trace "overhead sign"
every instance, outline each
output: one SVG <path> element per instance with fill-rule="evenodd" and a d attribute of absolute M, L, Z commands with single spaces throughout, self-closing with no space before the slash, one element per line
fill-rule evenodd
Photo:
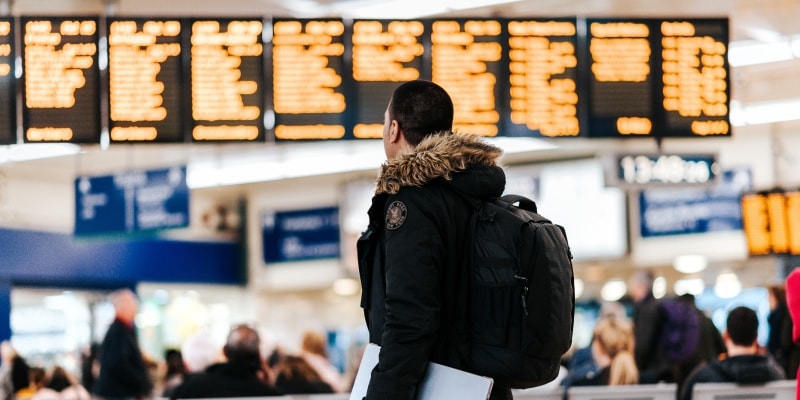
<path fill-rule="evenodd" d="M 729 231 L 742 229 L 742 213 L 738 203 L 741 195 L 752 188 L 752 177 L 749 168 L 743 167 L 737 169 L 727 170 L 723 172 L 720 182 L 712 188 L 679 188 L 675 189 L 653 188 L 642 191 L 639 196 L 640 214 L 640 233 L 642 237 L 705 233 L 715 231 Z"/>
<path fill-rule="evenodd" d="M 706 154 L 702 155 L 698 154 L 691 155 L 685 154 L 625 154 L 615 156 L 613 169 L 614 174 L 609 181 L 608 185 L 635 188 L 664 186 L 709 186 L 716 182 L 718 170 L 716 155 Z"/>
<path fill-rule="evenodd" d="M 338 206 L 325 208 L 279 212 L 268 212 L 263 215 L 262 223 L 263 258 L 266 263 L 297 261 L 330 258 L 336 258 L 340 256 L 340 235 L 339 212 Z"/>
<path fill-rule="evenodd" d="M 184 227 L 189 225 L 189 191 L 186 181 L 186 167 L 176 167 L 167 169 L 118 173 L 113 175 L 94 177 L 79 177 L 75 180 L 76 208 L 74 233 L 78 235 L 87 234 L 119 233 L 158 229 Z"/>
<path fill-rule="evenodd" d="M 744 219 L 744 228 L 749 254 L 753 255 L 778 254 L 785 254 L 800 255 L 800 191 L 774 191 L 770 192 L 748 193 L 742 196 L 741 207 Z"/>

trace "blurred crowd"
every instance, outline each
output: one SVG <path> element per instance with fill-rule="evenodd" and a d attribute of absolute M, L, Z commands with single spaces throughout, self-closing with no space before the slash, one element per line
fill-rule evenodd
<path fill-rule="evenodd" d="M 64 400 L 113 399 L 243 397 L 348 392 L 352 386 L 352 374 L 342 374 L 328 358 L 327 336 L 322 332 L 311 329 L 298 338 L 299 350 L 290 352 L 279 346 L 267 353 L 257 330 L 245 324 L 232 327 L 224 345 L 215 344 L 208 334 L 200 332 L 184 340 L 180 347 L 166 350 L 161 361 L 154 361 L 139 349 L 134 321 L 139 303 L 134 293 L 126 289 L 112 293 L 109 298 L 115 309 L 115 317 L 102 342 L 94 345 L 82 355 L 81 368 L 77 377 L 62 367 L 30 365 L 7 341 L 0 344 L 0 399 Z M 589 346 L 574 349 L 564 356 L 560 376 L 546 387 L 563 386 L 568 390 L 573 386 L 642 384 L 662 382 L 677 383 L 680 400 L 691 400 L 691 388 L 695 383 L 720 381 L 753 383 L 796 377 L 800 362 L 800 348 L 793 339 L 793 325 L 784 284 L 768 287 L 770 308 L 765 346 L 759 345 L 757 313 L 746 307 L 734 307 L 729 312 L 725 328 L 720 332 L 705 312 L 697 308 L 691 294 L 657 300 L 653 294 L 653 275 L 642 270 L 629 280 L 629 295 L 617 302 L 606 302 L 601 305 Z"/>

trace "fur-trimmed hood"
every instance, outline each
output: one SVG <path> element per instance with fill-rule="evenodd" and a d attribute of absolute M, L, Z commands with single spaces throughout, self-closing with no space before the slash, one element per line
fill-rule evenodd
<path fill-rule="evenodd" d="M 495 186 L 499 185 L 501 194 L 505 183 L 505 178 L 502 170 L 498 165 L 498 159 L 502 154 L 502 150 L 485 142 L 480 136 L 443 132 L 426 137 L 411 151 L 400 155 L 396 158 L 388 161 L 382 165 L 377 182 L 376 194 L 386 193 L 395 195 L 402 187 L 421 186 L 436 179 L 442 178 L 448 181 L 453 181 L 455 176 L 467 170 L 467 168 L 481 167 L 484 176 L 473 179 L 469 186 L 484 184 Z M 493 192 L 498 188 L 494 187 L 489 189 Z M 473 190 L 462 190 L 468 192 Z"/>

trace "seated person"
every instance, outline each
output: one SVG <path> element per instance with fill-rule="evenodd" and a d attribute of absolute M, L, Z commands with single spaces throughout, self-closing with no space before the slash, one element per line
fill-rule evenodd
<path fill-rule="evenodd" d="M 715 360 L 697 367 L 688 377 L 681 388 L 679 400 L 691 400 L 694 384 L 702 382 L 729 382 L 743 384 L 761 384 L 770 381 L 784 379 L 784 372 L 772 359 L 759 353 L 758 339 L 758 319 L 756 313 L 751 309 L 739 306 L 730 311 L 727 320 L 727 327 L 722 336 L 727 350 L 727 357 L 721 360 Z"/>
<path fill-rule="evenodd" d="M 605 318 L 599 320 L 595 327 L 591 347 L 592 358 L 598 370 L 596 374 L 590 374 L 580 377 L 575 376 L 571 382 L 571 386 L 608 385 L 630 385 L 639 383 L 639 375 L 633 354 L 634 345 L 633 326 L 628 321 L 612 318 Z"/>
<path fill-rule="evenodd" d="M 277 377 L 275 385 L 282 391 L 287 394 L 335 393 L 333 388 L 323 380 L 313 367 L 301 356 L 288 355 L 277 366 Z"/>
<path fill-rule="evenodd" d="M 211 365 L 203 372 L 188 375 L 180 385 L 176 387 L 169 398 L 200 398 L 262 396 L 278 396 L 282 394 L 268 384 L 268 371 L 260 352 L 260 341 L 258 333 L 253 329 L 244 325 L 239 325 L 232 330 L 223 349 L 227 362 Z"/>

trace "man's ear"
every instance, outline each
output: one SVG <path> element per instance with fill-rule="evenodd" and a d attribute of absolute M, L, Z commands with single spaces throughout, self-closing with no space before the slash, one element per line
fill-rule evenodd
<path fill-rule="evenodd" d="M 398 120 L 391 120 L 389 128 L 389 142 L 392 143 L 398 143 L 402 136 L 402 132 L 397 121 Z"/>

